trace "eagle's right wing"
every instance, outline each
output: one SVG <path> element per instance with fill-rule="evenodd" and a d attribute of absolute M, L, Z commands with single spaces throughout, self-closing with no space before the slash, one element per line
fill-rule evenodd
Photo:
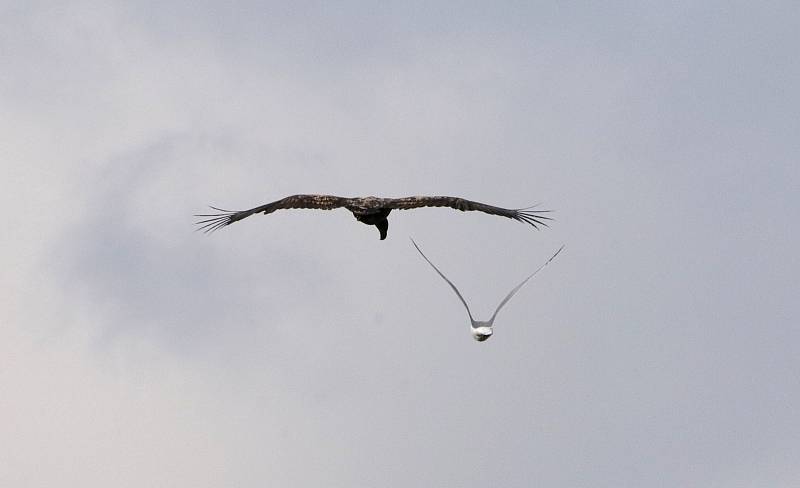
<path fill-rule="evenodd" d="M 388 208 L 402 210 L 426 207 L 448 207 L 462 211 L 479 211 L 487 214 L 501 216 L 529 224 L 536 228 L 540 225 L 547 226 L 546 220 L 553 220 L 545 214 L 550 210 L 535 210 L 531 207 L 520 209 L 506 209 L 458 197 L 442 196 L 413 196 L 400 198 L 385 199 L 384 206 Z"/>
<path fill-rule="evenodd" d="M 352 199 L 330 195 L 297 194 L 279 200 L 247 210 L 239 211 L 232 211 L 211 207 L 220 213 L 208 214 L 199 214 L 195 217 L 209 217 L 195 223 L 200 226 L 198 230 L 210 232 L 238 221 L 257 213 L 268 214 L 280 209 L 318 209 L 329 210 L 345 206 Z"/>

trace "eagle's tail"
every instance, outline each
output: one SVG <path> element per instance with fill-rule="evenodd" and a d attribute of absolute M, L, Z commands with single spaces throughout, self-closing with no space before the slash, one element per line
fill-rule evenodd
<path fill-rule="evenodd" d="M 375 224 L 378 229 L 380 233 L 380 240 L 382 240 L 386 239 L 387 235 L 388 227 L 388 219 L 384 218 Z"/>

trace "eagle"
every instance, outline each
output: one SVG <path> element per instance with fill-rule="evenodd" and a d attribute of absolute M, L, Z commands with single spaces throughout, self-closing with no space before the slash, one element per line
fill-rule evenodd
<path fill-rule="evenodd" d="M 203 232 L 211 232 L 256 214 L 269 214 L 282 209 L 313 209 L 330 210 L 343 207 L 350 211 L 359 222 L 377 227 L 382 241 L 386 238 L 388 229 L 388 216 L 392 210 L 405 210 L 426 207 L 448 207 L 462 211 L 478 211 L 508 218 L 529 224 L 538 230 L 538 226 L 547 226 L 545 220 L 553 220 L 545 214 L 550 210 L 535 210 L 531 207 L 519 209 L 507 209 L 489 205 L 457 197 L 441 196 L 413 196 L 400 198 L 360 197 L 343 197 L 331 195 L 297 194 L 247 210 L 233 211 L 210 207 L 219 213 L 194 215 L 204 218 L 196 223 Z"/>
<path fill-rule="evenodd" d="M 411 242 L 420 254 L 440 276 L 452 289 L 465 307 L 471 323 L 471 334 L 476 341 L 482 342 L 488 339 L 492 336 L 493 332 L 494 321 L 499 311 L 527 282 L 549 263 L 566 247 L 563 245 L 543 264 L 509 292 L 498 305 L 490 319 L 485 321 L 475 320 L 464 298 L 456 287 L 427 257 L 412 238 Z"/>

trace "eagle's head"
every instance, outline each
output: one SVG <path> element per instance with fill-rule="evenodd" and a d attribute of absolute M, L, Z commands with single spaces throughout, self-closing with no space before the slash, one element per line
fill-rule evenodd
<path fill-rule="evenodd" d="M 479 326 L 481 327 L 476 327 L 472 329 L 471 333 L 474 339 L 480 342 L 484 341 L 491 337 L 493 333 L 493 328 L 486 326 Z"/>

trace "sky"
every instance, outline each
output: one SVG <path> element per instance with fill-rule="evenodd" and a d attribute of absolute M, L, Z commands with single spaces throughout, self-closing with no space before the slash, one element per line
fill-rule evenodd
<path fill-rule="evenodd" d="M 800 7 L 796 2 L 305 2 L 213 1 L 135 2 L 79 0 L 74 2 L 0 1 L 0 200 L 5 210 L 0 259 L 0 485 L 35 487 L 241 486 L 794 487 L 800 484 L 799 230 L 800 209 L 800 64 L 798 58 Z M 342 209 L 329 212 L 293 210 L 252 218 L 207 236 L 194 231 L 194 216 L 211 205 L 244 210 L 297 192 L 361 196 L 453 195 L 513 209 L 534 204 L 553 210 L 551 227 L 539 230 L 506 219 L 440 208 L 391 213 L 387 240 Z M 474 342 L 462 303 L 412 248 L 410 236 L 457 286 L 479 320 L 488 318 L 501 298 L 564 243 L 565 250 L 521 290 L 499 315 L 491 341 Z"/>

